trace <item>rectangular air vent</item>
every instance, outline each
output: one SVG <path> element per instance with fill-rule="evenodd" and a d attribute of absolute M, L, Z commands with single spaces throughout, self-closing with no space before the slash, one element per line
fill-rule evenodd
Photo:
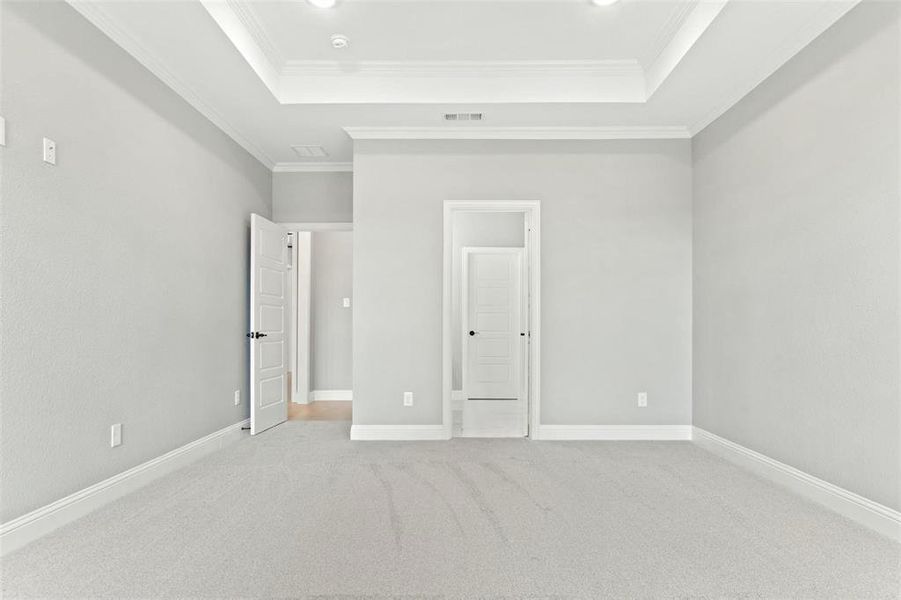
<path fill-rule="evenodd" d="M 322 146 L 314 145 L 295 145 L 291 147 L 297 154 L 300 158 L 321 158 L 329 156 Z"/>
<path fill-rule="evenodd" d="M 443 118 L 447 121 L 481 121 L 483 117 L 483 113 L 446 113 Z"/>

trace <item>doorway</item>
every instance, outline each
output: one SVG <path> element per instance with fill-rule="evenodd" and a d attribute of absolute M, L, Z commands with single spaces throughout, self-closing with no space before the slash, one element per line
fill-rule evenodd
<path fill-rule="evenodd" d="M 292 328 L 290 374 L 291 386 L 288 419 L 299 421 L 350 421 L 352 416 L 352 295 L 352 259 L 353 237 L 352 225 L 348 223 L 285 223 L 285 227 L 292 232 L 293 259 L 292 289 L 295 293 L 291 313 L 295 320 Z"/>
<path fill-rule="evenodd" d="M 443 423 L 448 437 L 537 437 L 540 396 L 538 385 L 540 322 L 539 203 L 532 201 L 449 201 L 444 204 L 444 282 Z"/>
<path fill-rule="evenodd" d="M 350 421 L 352 413 L 352 226 L 348 223 L 274 223 L 254 213 L 251 217 L 250 330 L 250 432 L 254 435 L 288 420 L 307 421 Z"/>

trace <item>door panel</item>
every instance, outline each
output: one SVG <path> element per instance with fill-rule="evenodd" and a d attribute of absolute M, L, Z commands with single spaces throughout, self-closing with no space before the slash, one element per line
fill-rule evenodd
<path fill-rule="evenodd" d="M 251 335 L 250 342 L 252 346 L 250 372 L 251 434 L 256 434 L 287 420 L 287 398 L 286 371 L 287 341 L 286 328 L 288 256 L 287 251 L 287 232 L 281 227 L 254 213 L 251 217 Z"/>
<path fill-rule="evenodd" d="M 462 435 L 476 437 L 521 437 L 526 435 L 527 409 L 524 381 L 524 353 L 526 341 L 523 319 L 523 248 L 463 248 L 463 377 L 464 399 Z"/>

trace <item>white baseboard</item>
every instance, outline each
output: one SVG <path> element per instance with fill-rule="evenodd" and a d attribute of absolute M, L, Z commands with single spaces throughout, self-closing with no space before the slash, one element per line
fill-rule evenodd
<path fill-rule="evenodd" d="M 0 524 L 0 556 L 5 555 L 93 511 L 100 507 L 190 463 L 240 438 L 242 434 L 242 428 L 248 424 L 249 419 L 229 426 L 148 461 L 10 521 Z"/>
<path fill-rule="evenodd" d="M 352 390 L 311 390 L 309 397 L 310 402 L 321 401 L 352 401 Z"/>
<path fill-rule="evenodd" d="M 368 441 L 414 441 L 437 440 L 450 440 L 450 432 L 442 425 L 360 425 L 354 424 L 351 428 L 350 436 L 351 440 Z"/>
<path fill-rule="evenodd" d="M 696 444 L 766 478 L 789 488 L 795 492 L 896 541 L 901 541 L 901 512 L 899 512 L 764 455 L 702 429 L 694 426 L 693 437 Z"/>
<path fill-rule="evenodd" d="M 682 441 L 691 440 L 692 430 L 691 425 L 539 425 L 531 437 L 535 439 L 552 441 L 579 440 L 599 440 L 622 441 L 636 440 L 643 441 Z"/>

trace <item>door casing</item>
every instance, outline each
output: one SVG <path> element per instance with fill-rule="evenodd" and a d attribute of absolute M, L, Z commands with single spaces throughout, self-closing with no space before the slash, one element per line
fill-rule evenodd
<path fill-rule="evenodd" d="M 540 312 L 540 201 L 480 200 L 451 200 L 444 203 L 444 217 L 443 316 L 442 351 L 442 425 L 446 439 L 451 439 L 453 434 L 452 405 L 452 341 L 453 323 L 452 319 L 453 233 L 454 215 L 459 212 L 476 212 L 489 213 L 504 212 L 523 213 L 525 226 L 525 253 L 527 268 L 525 285 L 528 290 L 528 349 L 526 353 L 528 413 L 528 438 L 538 439 L 540 426 L 540 335 L 541 331 Z"/>

